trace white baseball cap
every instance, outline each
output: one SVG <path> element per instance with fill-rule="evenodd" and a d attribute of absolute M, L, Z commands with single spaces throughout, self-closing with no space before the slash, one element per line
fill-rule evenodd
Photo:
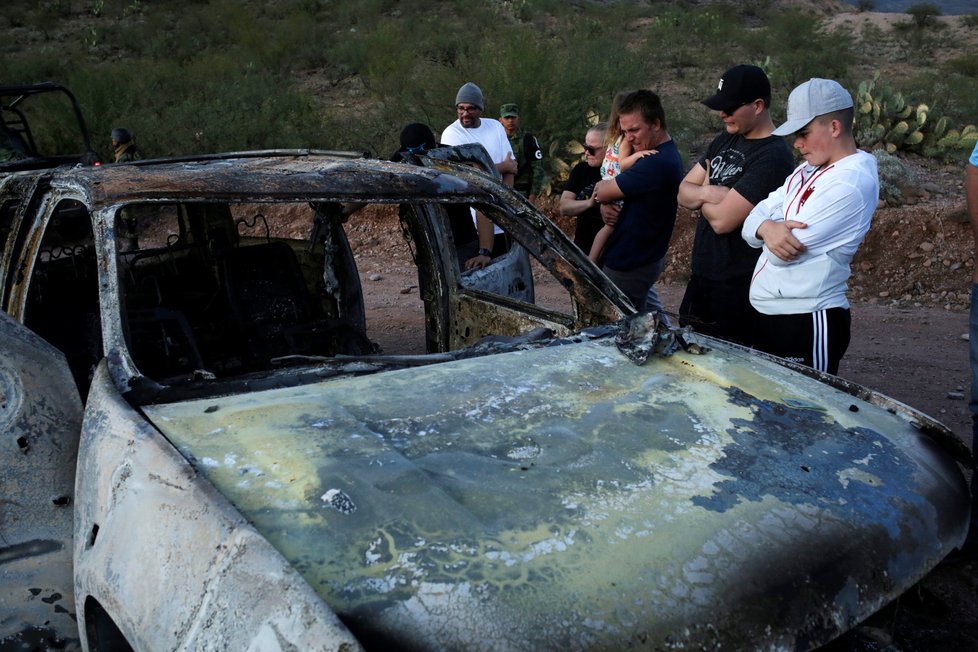
<path fill-rule="evenodd" d="M 798 86 L 791 92 L 788 99 L 787 120 L 773 131 L 773 135 L 786 136 L 797 132 L 818 116 L 854 106 L 852 96 L 837 81 L 817 78 L 813 78 Z"/>

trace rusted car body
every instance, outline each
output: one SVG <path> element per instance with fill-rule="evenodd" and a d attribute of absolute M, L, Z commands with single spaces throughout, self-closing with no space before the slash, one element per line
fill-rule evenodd
<path fill-rule="evenodd" d="M 969 461 L 968 450 L 941 424 L 887 397 L 718 340 L 666 328 L 652 315 L 636 315 L 624 297 L 546 216 L 495 179 L 464 164 L 484 157 L 480 149 L 457 148 L 397 164 L 320 151 L 264 152 L 0 175 L 2 445 L 0 648 L 171 649 L 811 649 L 840 635 L 914 584 L 965 538 L 969 496 L 960 465 Z M 349 234 L 374 209 L 396 211 L 419 273 L 415 308 L 423 312 L 423 333 L 393 336 L 373 330 Z M 505 229 L 515 246 L 483 271 L 463 273 L 451 221 L 475 208 Z"/>
<path fill-rule="evenodd" d="M 70 90 L 54 82 L 44 82 L 39 84 L 19 85 L 0 85 L 0 171 L 43 169 L 72 164 L 93 165 L 97 163 L 97 156 L 91 145 L 87 127 L 77 100 Z M 71 152 L 54 154 L 38 144 L 31 124 L 60 133 L 61 151 Z"/>

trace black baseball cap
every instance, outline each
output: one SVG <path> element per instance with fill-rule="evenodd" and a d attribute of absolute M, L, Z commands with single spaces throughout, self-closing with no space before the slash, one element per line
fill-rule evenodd
<path fill-rule="evenodd" d="M 754 65 L 741 64 L 733 67 L 726 71 L 718 82 L 716 93 L 701 102 L 713 110 L 722 110 L 729 113 L 728 109 L 736 108 L 758 99 L 770 100 L 771 88 L 769 79 L 762 69 Z"/>

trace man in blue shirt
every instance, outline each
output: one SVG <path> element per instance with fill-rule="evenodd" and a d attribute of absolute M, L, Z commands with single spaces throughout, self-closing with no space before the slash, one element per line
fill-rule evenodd
<path fill-rule="evenodd" d="M 969 327 L 970 366 L 972 379 L 969 406 L 972 416 L 972 451 L 978 454 L 978 266 L 976 266 L 971 289 L 971 297 Z M 965 188 L 968 211 L 975 241 L 975 257 L 978 262 L 978 142 L 975 147 L 965 167 Z M 964 549 L 969 556 L 978 557 L 978 470 L 972 476 L 971 486 L 972 494 L 972 510 L 970 531 Z"/>
<path fill-rule="evenodd" d="M 603 254 L 603 271 L 629 298 L 637 310 L 663 311 L 663 307 L 652 287 L 664 268 L 666 252 L 675 222 L 678 205 L 677 193 L 684 174 L 683 164 L 677 148 L 667 131 L 664 110 L 658 96 L 648 89 L 629 92 L 622 100 L 619 109 L 619 125 L 624 136 L 636 152 L 655 150 L 654 154 L 642 157 L 628 169 L 611 179 L 599 182 L 595 188 L 595 197 L 601 204 L 601 212 L 604 223 L 615 227 Z M 621 208 L 611 202 L 623 200 Z"/>

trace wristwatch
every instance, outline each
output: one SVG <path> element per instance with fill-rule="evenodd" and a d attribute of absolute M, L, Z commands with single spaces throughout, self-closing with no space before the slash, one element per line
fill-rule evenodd
<path fill-rule="evenodd" d="M 480 248 L 478 251 L 478 255 L 481 256 L 491 257 L 491 250 L 487 248 Z"/>

